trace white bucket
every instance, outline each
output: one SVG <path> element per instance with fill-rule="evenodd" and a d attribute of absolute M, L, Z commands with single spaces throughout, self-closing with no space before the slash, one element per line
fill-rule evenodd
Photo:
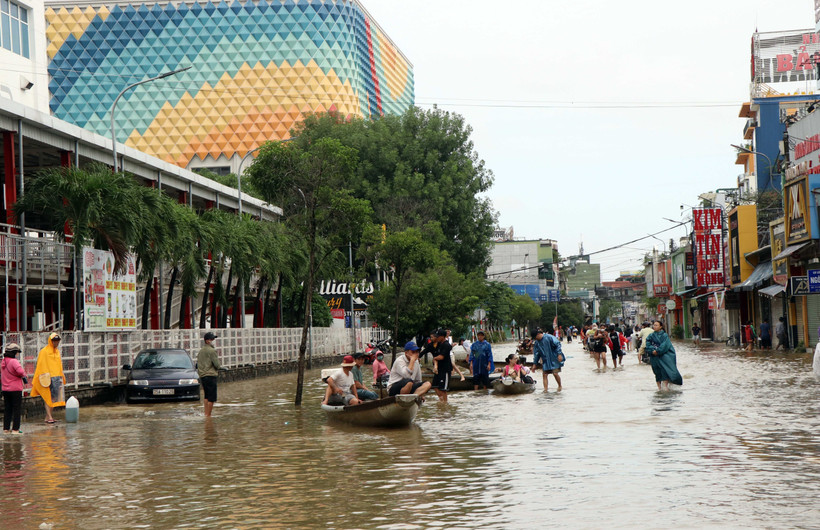
<path fill-rule="evenodd" d="M 66 402 L 65 411 L 65 421 L 68 423 L 77 423 L 79 418 L 79 403 L 77 399 L 72 395 Z"/>

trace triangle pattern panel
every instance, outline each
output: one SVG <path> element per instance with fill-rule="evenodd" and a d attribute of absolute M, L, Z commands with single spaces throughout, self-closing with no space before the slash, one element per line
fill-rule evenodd
<path fill-rule="evenodd" d="M 271 135 L 284 136 L 305 113 L 334 109 L 345 115 L 371 116 L 384 111 L 401 113 L 414 103 L 412 68 L 369 20 L 357 3 L 340 0 L 263 0 L 245 3 L 234 1 L 177 3 L 50 5 L 45 9 L 51 111 L 55 116 L 108 136 L 111 106 L 118 93 L 130 84 L 188 65 L 192 69 L 162 80 L 137 86 L 124 94 L 116 108 L 118 139 L 162 158 L 183 165 L 201 154 L 243 153 Z"/>
<path fill-rule="evenodd" d="M 301 120 L 306 112 L 322 112 L 333 106 L 344 115 L 359 115 L 358 100 L 350 83 L 342 81 L 333 71 L 324 73 L 314 61 L 304 64 L 299 61 L 295 64 L 243 66 L 234 77 L 226 76 L 213 86 L 202 85 L 195 96 L 187 93 L 175 106 L 165 105 L 142 134 L 134 130 L 127 143 L 160 158 L 185 167 L 193 156 L 241 156 L 269 139 L 283 139 L 296 122 Z M 313 88 L 310 92 L 292 90 L 293 83 L 302 83 L 306 78 Z M 155 142 L 155 138 L 165 138 L 161 145 Z"/>

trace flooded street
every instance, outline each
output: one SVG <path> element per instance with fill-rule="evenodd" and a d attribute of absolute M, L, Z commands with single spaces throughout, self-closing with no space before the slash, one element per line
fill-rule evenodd
<path fill-rule="evenodd" d="M 411 429 L 364 431 L 328 424 L 318 405 L 323 390 L 318 369 L 310 373 L 303 409 L 292 406 L 295 374 L 221 385 L 212 422 L 201 417 L 202 404 L 118 405 L 82 408 L 80 423 L 50 427 L 23 424 L 25 436 L 2 439 L 2 527 L 35 528 L 45 521 L 57 528 L 415 528 L 672 527 L 817 527 L 820 522 L 819 382 L 812 373 L 810 356 L 768 352 L 747 354 L 706 345 L 700 350 L 678 344 L 678 364 L 685 381 L 681 391 L 658 394 L 650 367 L 639 365 L 633 352 L 626 357 L 626 368 L 597 373 L 594 362 L 575 343 L 564 350 L 570 355 L 563 372 L 564 392 L 539 388 L 535 394 L 502 397 L 482 392 L 451 393 L 449 405 L 440 405 L 431 392 Z M 497 347 L 512 352 L 512 344 Z"/>

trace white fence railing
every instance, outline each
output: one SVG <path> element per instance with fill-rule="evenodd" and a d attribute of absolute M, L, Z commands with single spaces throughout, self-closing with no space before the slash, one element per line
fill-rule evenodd
<path fill-rule="evenodd" d="M 141 330 L 129 332 L 61 332 L 60 350 L 67 387 L 74 388 L 120 383 L 126 378 L 122 365 L 131 363 L 138 352 L 147 348 L 182 348 L 194 359 L 204 343 L 202 337 L 207 330 L 197 329 L 177 330 Z M 237 329 L 212 329 L 219 337 L 215 344 L 221 363 L 227 368 L 278 362 L 297 361 L 302 328 L 271 328 Z M 352 330 L 340 328 L 312 328 L 312 358 L 317 359 L 352 353 L 354 348 Z M 23 351 L 18 357 L 30 380 L 35 371 L 38 352 L 46 345 L 49 333 L 35 332 L 3 333 L 3 344 L 18 343 Z M 379 328 L 355 329 L 356 350 L 362 350 L 365 344 L 387 338 L 387 332 Z"/>

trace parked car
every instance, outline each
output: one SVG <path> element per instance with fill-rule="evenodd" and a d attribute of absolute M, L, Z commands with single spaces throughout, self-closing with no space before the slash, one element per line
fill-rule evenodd
<path fill-rule="evenodd" d="M 126 399 L 129 403 L 136 402 L 159 401 L 198 401 L 200 397 L 200 388 L 198 375 L 194 363 L 188 353 L 181 349 L 147 349 L 140 352 L 134 360 L 133 365 L 123 365 L 123 369 L 129 371 L 126 386 Z"/>

